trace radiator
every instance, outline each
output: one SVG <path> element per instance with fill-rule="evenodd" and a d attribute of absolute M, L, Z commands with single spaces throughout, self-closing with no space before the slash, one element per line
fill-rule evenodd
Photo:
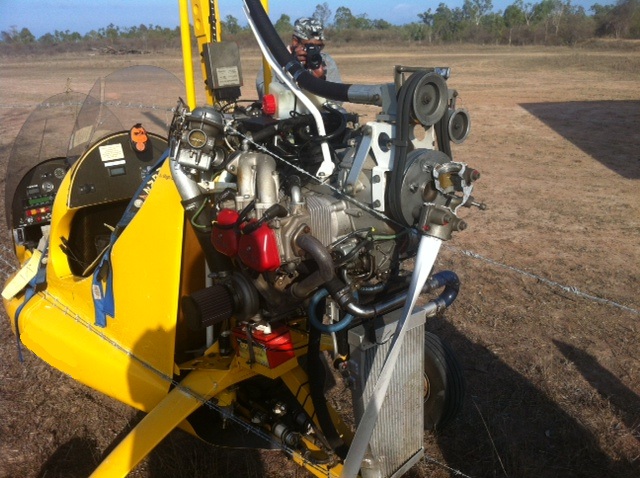
<path fill-rule="evenodd" d="M 362 478 L 374 477 L 393 478 L 401 476 L 423 456 L 424 422 L 423 402 L 424 396 L 424 365 L 425 311 L 418 311 L 408 319 L 407 330 L 393 375 L 369 445 L 369 449 L 362 468 Z M 387 355 L 400 313 L 398 311 L 384 317 L 354 328 L 349 331 L 351 384 L 355 418 L 358 424 L 363 414 Z"/>

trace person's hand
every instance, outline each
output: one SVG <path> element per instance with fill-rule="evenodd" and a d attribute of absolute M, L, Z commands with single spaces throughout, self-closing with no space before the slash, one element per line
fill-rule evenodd
<path fill-rule="evenodd" d="M 326 66 L 323 61 L 321 66 L 315 70 L 308 70 L 317 78 L 322 79 L 326 79 L 327 70 Z"/>
<path fill-rule="evenodd" d="M 301 64 L 306 67 L 307 54 L 307 50 L 303 44 L 298 44 L 294 50 L 294 55 Z M 314 70 L 308 70 L 317 78 L 322 79 L 326 79 L 327 69 L 324 63 L 321 66 Z"/>
<path fill-rule="evenodd" d="M 294 51 L 294 55 L 296 58 L 303 66 L 306 65 L 307 53 L 307 52 L 304 45 L 303 44 L 299 44 L 295 47 Z"/>

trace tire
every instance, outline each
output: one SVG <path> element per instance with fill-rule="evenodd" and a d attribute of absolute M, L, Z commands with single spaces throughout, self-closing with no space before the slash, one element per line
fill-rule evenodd
<path fill-rule="evenodd" d="M 453 420 L 461 410 L 464 400 L 466 385 L 462 368 L 450 347 L 436 335 L 427 332 L 425 336 L 424 371 L 425 390 L 424 405 L 424 429 L 428 431 L 440 430 Z"/>

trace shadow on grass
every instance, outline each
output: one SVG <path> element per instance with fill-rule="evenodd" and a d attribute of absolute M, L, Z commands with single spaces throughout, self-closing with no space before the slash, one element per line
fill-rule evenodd
<path fill-rule="evenodd" d="M 41 478 L 84 478 L 90 475 L 97 465 L 95 453 L 97 446 L 96 441 L 92 439 L 78 437 L 74 437 L 57 448 L 57 449 L 42 466 L 36 477 Z"/>
<path fill-rule="evenodd" d="M 554 339 L 554 344 L 566 358 L 575 364 L 578 370 L 596 391 L 614 406 L 617 414 L 626 427 L 631 430 L 638 430 L 640 426 L 640 397 L 620 381 L 616 376 L 600 365 L 592 355 L 569 344 Z M 635 438 L 640 442 L 640 433 L 636 433 Z"/>
<path fill-rule="evenodd" d="M 468 384 L 466 402 L 460 417 L 447 428 L 435 435 L 447 465 L 472 477 L 565 478 L 600 478 L 606 476 L 622 478 L 640 476 L 640 465 L 622 461 L 615 461 L 602 450 L 593 434 L 520 374 L 505 363 L 489 349 L 472 341 L 444 319 L 439 318 L 428 321 L 428 328 L 450 344 L 463 365 Z"/>
<path fill-rule="evenodd" d="M 640 101 L 584 101 L 582 102 L 535 103 L 519 104 L 527 111 L 538 118 L 556 132 L 598 161 L 621 176 L 630 179 L 640 179 Z"/>
<path fill-rule="evenodd" d="M 151 478 L 207 478 L 212 476 L 241 478 L 262 478 L 264 473 L 260 454 L 254 450 L 240 450 L 216 448 L 180 430 L 174 430 L 159 444 L 135 470 L 133 475 Z M 101 457 L 97 456 L 98 445 L 95 439 L 75 437 L 58 447 L 43 465 L 36 476 L 40 478 L 87 478 L 97 467 L 146 414 L 139 412 L 118 435 L 112 443 L 103 453 Z"/>

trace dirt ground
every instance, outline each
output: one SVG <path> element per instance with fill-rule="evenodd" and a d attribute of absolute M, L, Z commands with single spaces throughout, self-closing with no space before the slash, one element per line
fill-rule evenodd
<path fill-rule="evenodd" d="M 640 46 L 632 45 L 625 49 L 510 48 L 500 47 L 395 48 L 366 55 L 344 48 L 331 50 L 346 83 L 391 82 L 393 65 L 452 67 L 449 86 L 459 91 L 458 105 L 470 110 L 473 132 L 465 143 L 454 147 L 454 158 L 482 171 L 474 196 L 488 205 L 487 210 L 465 212 L 469 228 L 445 245 L 437 268 L 454 270 L 462 280 L 461 294 L 445 316 L 430 321 L 427 326 L 450 343 L 464 367 L 469 390 L 462 413 L 449 428 L 425 437 L 426 458 L 410 471 L 408 477 L 640 477 L 640 61 Z M 4 313 L 0 335 L 0 477 L 85 477 L 140 418 L 140 414 L 75 382 L 26 351 L 24 363 L 18 362 L 15 341 Z M 4 171 L 12 142 L 27 116 L 40 101 L 67 88 L 87 93 L 96 78 L 131 64 L 153 64 L 182 75 L 177 51 L 140 56 L 101 57 L 86 55 L 0 59 L 0 174 Z M 181 432 L 174 432 L 129 476 L 142 477 L 307 477 L 282 454 L 214 449 Z M 251 99 L 258 56 L 243 56 L 244 96 Z M 3 226 L 0 256 L 10 257 L 10 244 Z M 2 261 L 3 278 L 12 269 Z M 375 113 L 355 107 L 369 119 Z"/>

